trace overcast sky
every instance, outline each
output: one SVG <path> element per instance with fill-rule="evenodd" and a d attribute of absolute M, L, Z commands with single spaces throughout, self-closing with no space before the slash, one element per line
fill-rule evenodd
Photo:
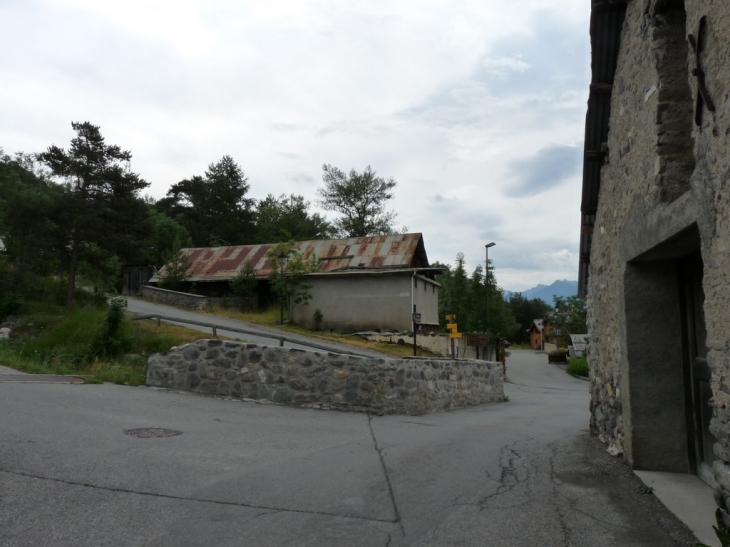
<path fill-rule="evenodd" d="M 151 183 L 149 194 L 160 199 L 175 182 L 199 173 L 226 154 L 233 156 L 248 176 L 253 199 L 281 193 L 299 193 L 314 204 L 324 162 L 347 171 L 371 166 L 378 174 L 398 180 L 392 207 L 398 214 L 398 225 L 423 233 L 429 260 L 452 263 L 457 252 L 464 252 L 470 271 L 485 258 L 484 243 L 497 242 L 490 252 L 499 284 L 509 290 L 521 290 L 557 279 L 577 279 L 582 138 L 590 73 L 589 2 L 585 0 L 396 0 L 360 2 L 322 0 L 197 2 L 69 0 L 65 1 L 0 0 L 0 75 L 0 146 L 8 153 L 41 151 L 53 143 L 66 148 L 73 136 L 71 121 L 89 121 L 99 126 L 108 142 L 133 152 L 132 169 Z"/>

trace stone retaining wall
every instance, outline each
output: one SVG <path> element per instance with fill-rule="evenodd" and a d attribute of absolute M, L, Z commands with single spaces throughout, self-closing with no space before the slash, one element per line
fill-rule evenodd
<path fill-rule="evenodd" d="M 450 342 L 447 334 L 438 334 L 434 335 L 426 334 L 417 334 L 416 341 L 418 347 L 427 350 L 445 357 L 449 357 L 450 353 Z M 409 346 L 413 346 L 413 336 L 402 332 L 392 333 L 385 332 L 381 333 L 375 332 L 370 332 L 366 333 L 359 333 L 360 336 L 371 341 L 399 344 L 403 344 Z M 470 346 L 466 346 L 465 339 L 459 340 L 459 357 L 463 359 L 476 359 L 476 347 Z M 480 354 L 484 350 L 480 348 Z"/>
<path fill-rule="evenodd" d="M 215 305 L 221 305 L 225 307 L 235 307 L 241 303 L 241 299 L 233 297 L 220 298 L 216 297 L 209 297 L 188 293 L 181 292 L 150 286 L 143 286 L 141 289 L 141 296 L 154 301 L 199 311 L 208 309 Z"/>
<path fill-rule="evenodd" d="M 504 400 L 502 369 L 500 363 L 467 360 L 381 359 L 359 357 L 330 353 L 317 353 L 288 348 L 270 347 L 220 340 L 199 340 L 150 357 L 148 364 L 147 385 L 222 396 L 267 400 L 290 405 L 372 412 L 380 414 L 419 414 L 431 411 L 452 409 Z"/>

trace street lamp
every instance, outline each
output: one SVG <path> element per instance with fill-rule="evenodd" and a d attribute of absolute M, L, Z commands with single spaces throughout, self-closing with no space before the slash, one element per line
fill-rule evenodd
<path fill-rule="evenodd" d="M 283 325 L 284 323 L 284 298 L 286 291 L 286 287 L 284 281 L 284 270 L 288 259 L 288 255 L 282 251 L 278 257 L 278 261 L 280 268 L 280 285 L 281 289 L 280 294 L 280 324 Z"/>
<path fill-rule="evenodd" d="M 485 245 L 486 256 L 485 269 L 485 277 L 486 299 L 486 304 L 487 312 L 486 316 L 485 333 L 487 337 L 487 350 L 489 347 L 489 321 L 490 317 L 489 302 L 489 293 L 490 291 L 488 273 L 489 275 L 489 263 L 488 254 L 489 248 L 494 246 L 497 244 L 495 242 L 491 242 Z M 488 357 L 491 358 L 491 351 Z"/>

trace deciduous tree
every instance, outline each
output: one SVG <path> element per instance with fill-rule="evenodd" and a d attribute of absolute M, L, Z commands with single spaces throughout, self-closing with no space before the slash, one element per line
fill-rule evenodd
<path fill-rule="evenodd" d="M 280 243 L 272 247 L 267 254 L 267 258 L 270 265 L 271 272 L 270 277 L 273 289 L 286 304 L 290 319 L 295 305 L 307 306 L 312 297 L 308 290 L 313 287 L 305 282 L 305 276 L 318 270 L 320 260 L 313 254 L 309 259 L 305 259 L 302 253 L 294 249 L 294 241 Z M 286 257 L 283 274 L 281 270 L 281 265 L 279 261 L 282 256 Z"/>
<path fill-rule="evenodd" d="M 563 343 L 567 346 L 569 334 L 587 334 L 587 315 L 586 302 L 578 296 L 560 297 L 562 296 L 554 296 L 554 308 L 548 315 L 548 319 L 554 326 L 562 331 L 561 336 Z"/>
<path fill-rule="evenodd" d="M 162 272 L 160 278 L 160 286 L 165 289 L 177 291 L 182 290 L 185 286 L 186 279 L 188 278 L 191 265 L 188 255 L 183 249 L 179 240 L 175 240 L 173 247 L 169 250 L 168 259 Z"/>
<path fill-rule="evenodd" d="M 323 164 L 324 187 L 319 189 L 320 205 L 327 210 L 334 211 L 343 215 L 332 223 L 339 237 L 359 237 L 388 234 L 393 234 L 396 214 L 386 209 L 387 202 L 394 197 L 392 191 L 398 183 L 392 178 L 377 177 L 375 172 L 368 165 L 362 173 L 351 170 L 349 175 L 337 168 L 328 164 Z"/>

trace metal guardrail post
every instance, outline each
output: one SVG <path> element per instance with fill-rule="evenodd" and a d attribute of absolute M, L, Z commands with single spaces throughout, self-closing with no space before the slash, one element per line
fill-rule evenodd
<path fill-rule="evenodd" d="M 282 347 L 284 346 L 284 339 L 283 337 L 279 337 L 279 346 Z"/>
<path fill-rule="evenodd" d="M 212 334 L 214 338 L 217 338 L 217 330 L 216 325 L 212 325 Z"/>

